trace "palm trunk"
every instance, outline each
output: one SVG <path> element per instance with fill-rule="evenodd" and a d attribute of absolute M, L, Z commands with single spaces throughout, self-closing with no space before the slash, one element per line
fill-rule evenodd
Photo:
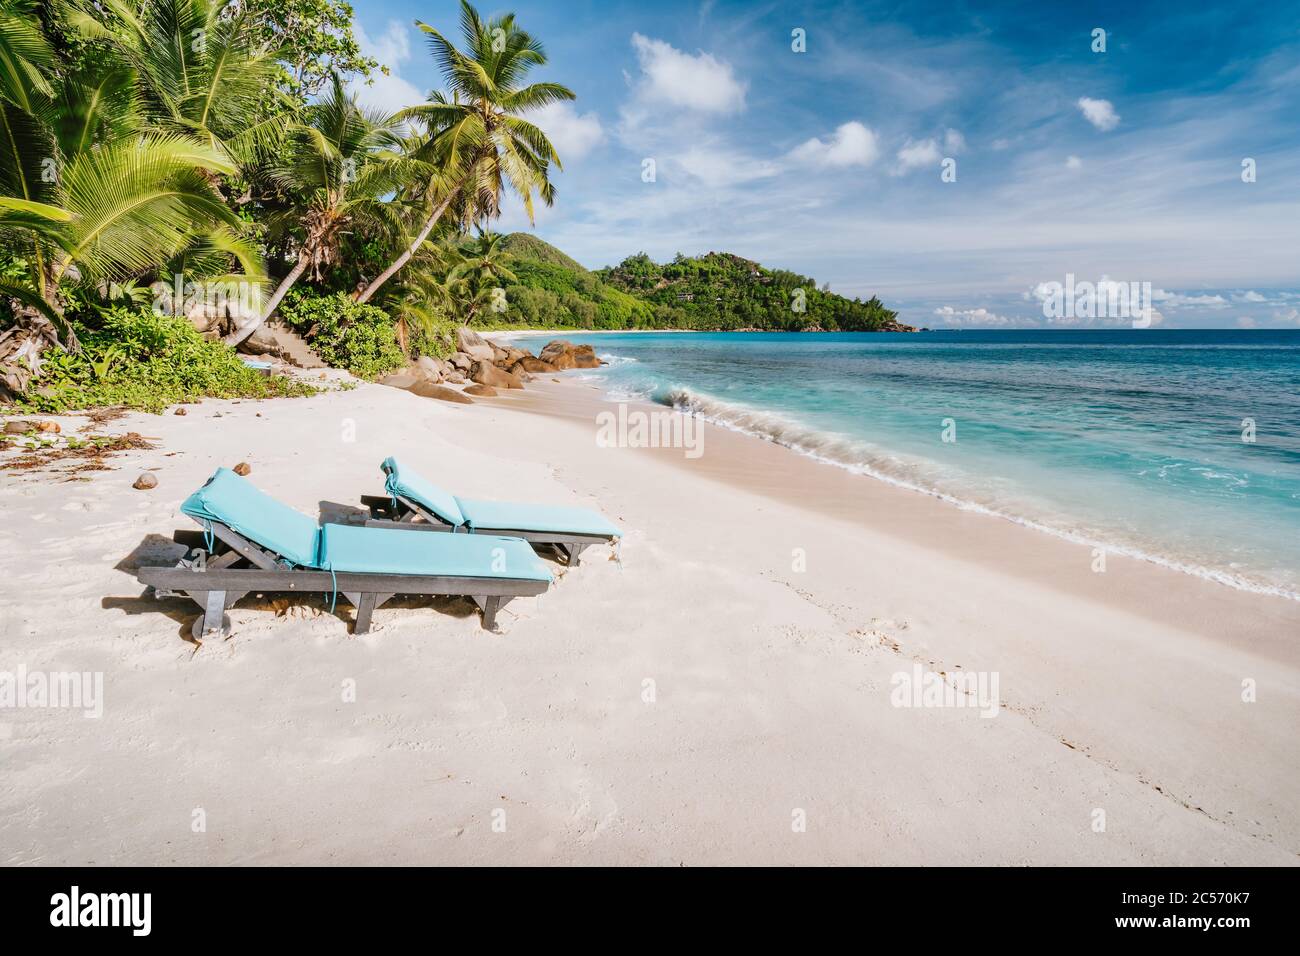
<path fill-rule="evenodd" d="M 390 278 L 395 274 L 411 259 L 415 252 L 426 239 L 442 215 L 460 190 L 460 185 L 451 190 L 442 202 L 433 212 L 418 235 L 408 248 L 364 290 L 355 297 L 358 302 L 365 303 Z"/>
<path fill-rule="evenodd" d="M 286 275 L 277 288 L 260 316 L 242 328 L 225 339 L 226 344 L 236 347 L 250 336 L 267 321 L 285 295 L 301 275 L 308 264 L 308 257 L 304 249 L 299 256 L 294 268 Z"/>

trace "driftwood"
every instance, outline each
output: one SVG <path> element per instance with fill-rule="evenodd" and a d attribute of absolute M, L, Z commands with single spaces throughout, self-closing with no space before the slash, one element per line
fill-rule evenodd
<path fill-rule="evenodd" d="M 0 400 L 11 401 L 28 391 L 31 380 L 40 374 L 43 353 L 52 349 L 63 351 L 78 346 L 71 336 L 67 347 L 61 342 L 55 325 L 42 314 L 21 308 L 15 309 L 16 317 L 13 325 L 0 334 Z"/>

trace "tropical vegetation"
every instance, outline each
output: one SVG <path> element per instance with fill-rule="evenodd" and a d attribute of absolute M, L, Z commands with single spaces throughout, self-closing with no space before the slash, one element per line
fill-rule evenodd
<path fill-rule="evenodd" d="M 897 323 L 897 313 L 884 307 L 876 296 L 866 301 L 839 296 L 796 273 L 769 269 L 735 255 L 714 252 L 700 257 L 676 256 L 670 263 L 658 264 L 642 253 L 629 257 L 617 266 L 592 272 L 537 237 L 519 233 L 506 237 L 501 246 L 513 256 L 514 283 L 505 283 L 504 295 L 511 307 L 489 317 L 496 327 L 519 325 L 548 328 L 742 330 L 783 331 L 877 331 L 910 328 Z"/>
<path fill-rule="evenodd" d="M 712 252 L 698 257 L 676 256 L 669 264 L 657 264 L 644 254 L 633 255 L 614 268 L 601 270 L 598 275 L 608 286 L 639 298 L 654 308 L 660 327 L 720 330 L 752 329 L 768 331 L 803 331 L 812 330 L 856 332 L 908 329 L 897 323 L 897 312 L 887 309 L 877 297 L 864 301 L 835 294 L 827 287 L 819 288 L 814 279 L 785 270 L 771 270 L 736 255 Z"/>
<path fill-rule="evenodd" d="M 561 157 L 536 118 L 543 107 L 575 98 L 571 89 L 532 75 L 547 62 L 544 46 L 509 13 L 488 18 L 461 0 L 457 40 L 428 23 L 418 22 L 443 85 L 425 101 L 383 113 L 358 104 L 356 89 L 383 66 L 363 54 L 353 31 L 351 6 L 336 0 L 0 0 L 0 404 L 52 410 L 113 403 L 153 408 L 202 395 L 300 394 L 308 389 L 250 371 L 233 349 L 254 346 L 271 318 L 305 336 L 325 361 L 364 376 L 380 376 L 421 354 L 446 355 L 455 325 L 597 328 L 786 328 L 867 329 L 889 327 L 894 315 L 877 301 L 850 301 L 817 289 L 813 281 L 717 253 L 658 266 L 643 255 L 594 273 L 535 237 L 491 231 L 510 192 L 532 219 L 536 203 L 553 204 Z"/>
<path fill-rule="evenodd" d="M 16 410 L 47 413 L 102 406 L 121 406 L 159 412 L 170 405 L 196 401 L 204 397 L 235 398 L 262 398 L 299 396 L 312 393 L 312 387 L 289 377 L 268 377 L 249 367 L 229 347 L 203 338 L 186 318 L 118 305 L 105 310 L 96 329 L 81 328 L 80 350 L 47 352 L 36 387 L 27 390 L 15 404 Z"/>

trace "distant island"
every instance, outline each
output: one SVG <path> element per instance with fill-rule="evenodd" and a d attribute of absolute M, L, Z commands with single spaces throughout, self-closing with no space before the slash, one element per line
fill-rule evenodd
<path fill-rule="evenodd" d="M 678 254 L 670 263 L 659 264 L 643 253 L 628 257 L 617 266 L 591 271 L 545 241 L 527 233 L 511 233 L 501 241 L 514 281 L 505 285 L 506 311 L 479 319 L 492 327 L 519 327 L 591 329 L 673 329 L 711 331 L 860 332 L 891 331 L 914 332 L 916 328 L 897 322 L 897 312 L 886 308 L 876 296 L 866 301 L 850 299 L 818 287 L 814 279 L 789 271 L 769 269 L 734 254 L 713 252 L 695 258 Z"/>

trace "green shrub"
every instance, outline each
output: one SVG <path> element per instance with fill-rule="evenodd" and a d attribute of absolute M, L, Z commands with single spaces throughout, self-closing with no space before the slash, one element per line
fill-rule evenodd
<path fill-rule="evenodd" d="M 332 366 L 346 369 L 358 377 L 373 378 L 404 366 L 407 360 L 398 342 L 393 321 L 383 310 L 371 305 L 358 303 L 342 292 L 327 296 L 319 296 L 292 290 L 280 304 L 277 314 L 280 319 L 305 337 L 323 361 Z"/>
<path fill-rule="evenodd" d="M 425 356 L 441 359 L 446 359 L 456 351 L 455 338 L 456 324 L 450 320 L 442 320 L 435 324 L 425 324 L 408 323 L 408 350 L 412 359 Z"/>
<path fill-rule="evenodd" d="M 184 317 L 157 314 L 145 309 L 116 308 L 104 311 L 96 329 L 78 323 L 76 330 L 84 351 L 79 354 L 46 352 L 39 375 L 16 406 L 18 410 L 50 413 L 109 406 L 128 406 L 158 413 L 168 405 L 208 398 L 266 398 L 315 394 L 314 387 L 284 376 L 265 377 L 243 363 L 229 346 L 205 340 Z"/>

